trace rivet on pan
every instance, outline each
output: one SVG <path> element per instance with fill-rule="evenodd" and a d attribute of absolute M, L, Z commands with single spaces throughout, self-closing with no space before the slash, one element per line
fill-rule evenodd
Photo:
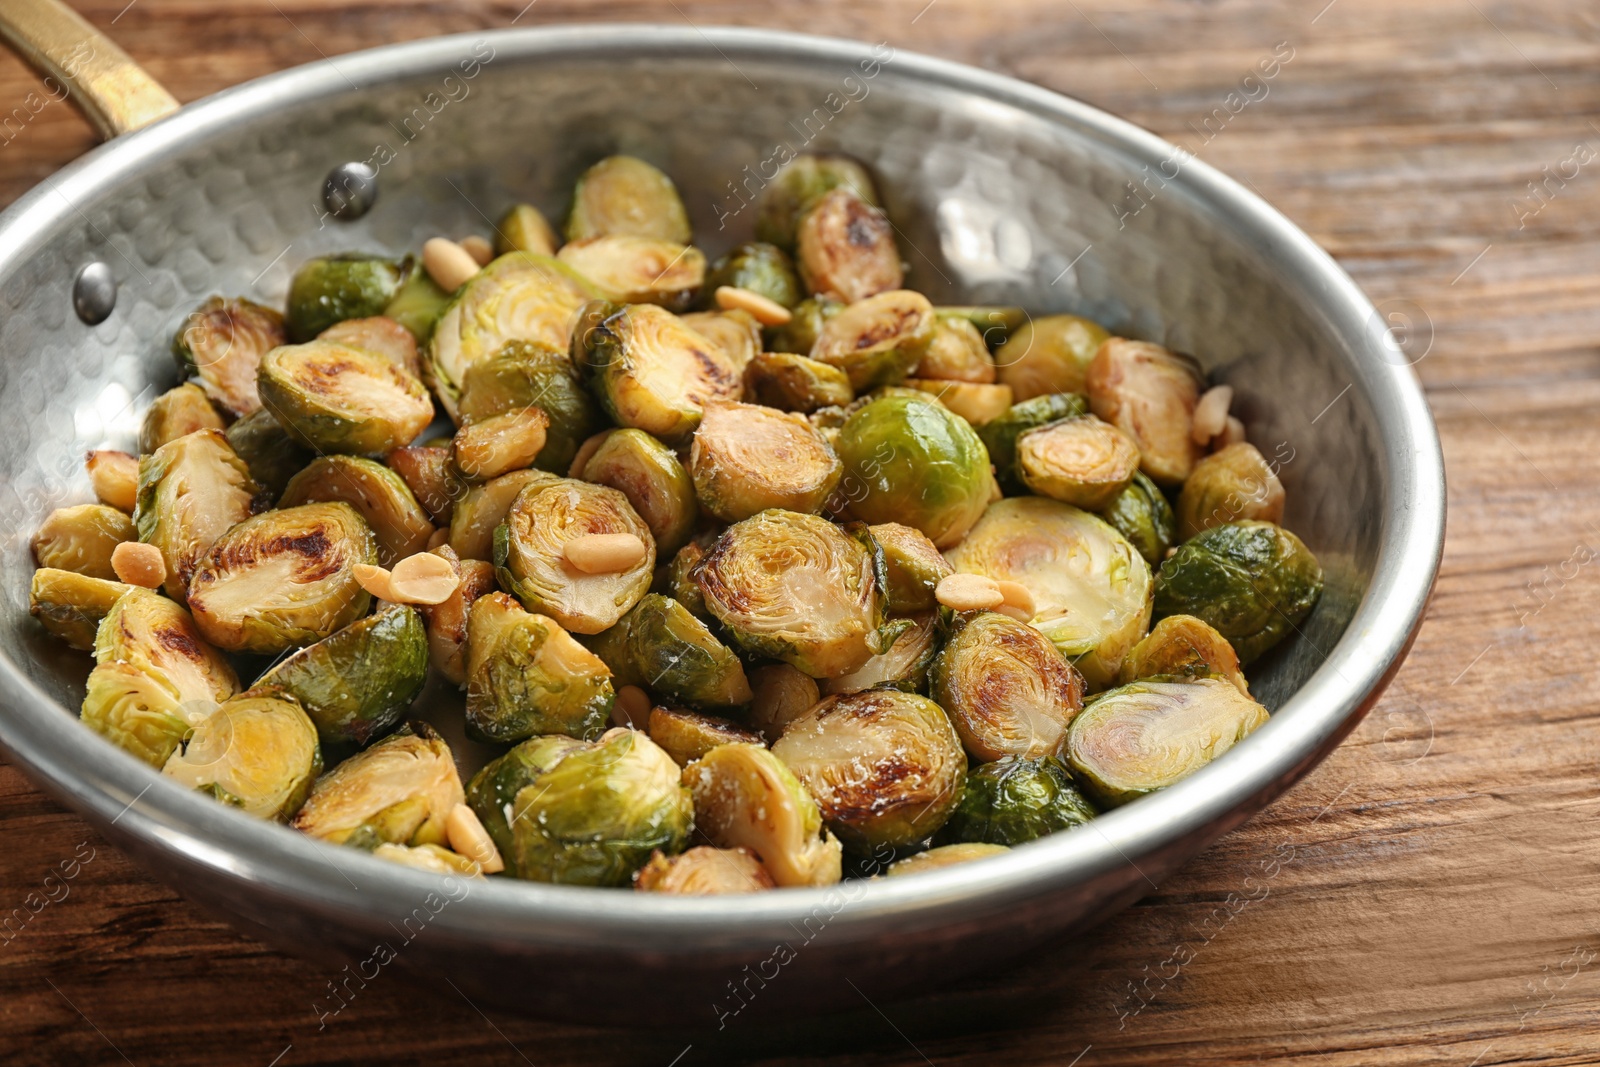
<path fill-rule="evenodd" d="M 323 189 L 324 204 L 334 217 L 347 221 L 359 218 L 371 209 L 378 197 L 377 172 L 364 162 L 347 162 L 333 168 L 325 179 Z"/>
<path fill-rule="evenodd" d="M 117 296 L 117 286 L 110 269 L 104 262 L 96 261 L 84 266 L 77 275 L 73 289 L 73 304 L 75 312 L 83 323 L 93 326 L 105 321 L 114 310 Z"/>

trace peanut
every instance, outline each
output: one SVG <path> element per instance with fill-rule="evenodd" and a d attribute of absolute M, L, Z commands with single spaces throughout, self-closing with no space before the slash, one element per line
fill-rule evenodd
<path fill-rule="evenodd" d="M 982 575 L 959 573 L 944 576 L 936 586 L 935 595 L 939 603 L 956 611 L 986 610 L 999 607 L 1006 600 L 997 581 Z"/>
<path fill-rule="evenodd" d="M 159 548 L 150 544 L 130 541 L 117 544 L 111 553 L 111 565 L 118 579 L 126 584 L 151 589 L 159 588 L 165 581 L 167 574 L 164 558 Z"/>
<path fill-rule="evenodd" d="M 457 804 L 452 809 L 446 821 L 446 833 L 452 850 L 478 864 L 483 873 L 496 873 L 504 870 L 503 860 L 492 840 L 473 809 L 465 804 Z"/>
<path fill-rule="evenodd" d="M 1246 442 L 1246 433 L 1244 425 L 1241 420 L 1229 414 L 1226 422 L 1226 426 L 1222 433 L 1213 441 L 1214 449 L 1220 449 L 1236 443 Z"/>
<path fill-rule="evenodd" d="M 389 577 L 391 595 L 386 598 L 394 602 L 408 604 L 437 605 L 448 599 L 459 588 L 460 578 L 448 560 L 431 552 L 424 551 L 400 560 L 394 567 Z"/>
<path fill-rule="evenodd" d="M 612 720 L 615 725 L 644 730 L 652 707 L 651 697 L 641 688 L 633 685 L 623 685 L 616 691 Z"/>
<path fill-rule="evenodd" d="M 479 271 L 479 265 L 469 252 L 456 243 L 445 238 L 433 238 L 424 243 L 423 250 L 423 265 L 430 276 L 445 292 L 452 293 Z"/>
<path fill-rule="evenodd" d="M 86 467 L 97 498 L 103 503 L 128 513 L 132 512 L 136 506 L 139 461 L 137 457 L 127 453 L 113 450 L 98 450 L 87 453 Z"/>
<path fill-rule="evenodd" d="M 1191 437 L 1196 444 L 1205 445 L 1225 430 L 1233 397 L 1232 386 L 1220 385 L 1210 389 L 1199 397 L 1193 413 Z"/>
<path fill-rule="evenodd" d="M 479 267 L 485 266 L 494 258 L 492 245 L 480 235 L 470 235 L 457 242 L 459 246 L 469 254 Z"/>
<path fill-rule="evenodd" d="M 449 530 L 448 526 L 443 526 L 436 529 L 426 544 L 427 551 L 432 552 L 449 542 Z"/>
<path fill-rule="evenodd" d="M 359 585 L 370 594 L 382 600 L 393 601 L 394 594 L 391 588 L 391 576 L 389 571 L 383 567 L 367 564 L 356 564 L 352 569 L 353 575 Z"/>
<path fill-rule="evenodd" d="M 762 294 L 743 288 L 719 285 L 714 294 L 717 305 L 724 310 L 745 310 L 764 326 L 780 326 L 791 322 L 792 313 L 781 305 Z"/>
<path fill-rule="evenodd" d="M 1036 612 L 1036 604 L 1033 596 L 1027 587 L 1014 581 L 1004 580 L 997 580 L 996 584 L 1000 590 L 1003 597 L 1003 602 L 999 610 L 1024 622 L 1030 622 Z"/>
<path fill-rule="evenodd" d="M 637 565 L 647 557 L 647 550 L 643 540 L 634 534 L 585 534 L 564 544 L 564 556 L 573 567 L 586 574 L 607 574 L 625 571 Z"/>

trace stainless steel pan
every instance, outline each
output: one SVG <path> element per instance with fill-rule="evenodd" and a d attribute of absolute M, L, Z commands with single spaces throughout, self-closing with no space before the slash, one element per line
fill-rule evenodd
<path fill-rule="evenodd" d="M 5 609 L 0 621 L 0 743 L 31 777 L 164 881 L 264 941 L 292 952 L 451 980 L 471 998 L 572 1019 L 701 1024 L 857 1002 L 846 976 L 876 1000 L 1000 962 L 1118 909 L 1296 782 L 1353 727 L 1396 669 L 1418 626 L 1440 559 L 1445 488 L 1437 435 L 1408 362 L 1365 297 L 1324 252 L 1262 201 L 1170 144 L 1082 103 L 1000 76 L 886 47 L 752 30 L 613 25 L 472 34 L 379 48 L 269 76 L 179 109 L 120 52 L 52 0 L 9 0 L 0 11 L 8 37 L 67 86 L 110 140 L 18 201 L 0 217 L 0 494 Z M 438 880 L 249 819 L 168 783 L 75 722 L 87 657 L 55 648 L 27 617 L 28 537 L 50 507 L 89 498 L 81 455 L 104 442 L 128 446 L 142 402 L 177 379 L 166 343 L 183 313 L 214 291 L 278 301 L 294 265 L 314 253 L 351 248 L 413 250 L 429 235 L 488 231 L 487 218 L 515 197 L 558 215 L 573 177 L 597 156 L 623 150 L 653 160 L 679 181 L 703 244 L 713 253 L 750 233 L 752 198 L 782 147 L 849 151 L 877 169 L 912 265 L 912 284 L 940 300 L 1022 302 L 1035 312 L 1073 310 L 1198 355 L 1218 379 L 1235 385 L 1252 440 L 1282 461 L 1291 524 L 1327 566 L 1327 594 L 1301 631 L 1257 673 L 1273 721 L 1221 761 L 1172 789 L 1005 856 L 918 877 L 730 899 L 681 899 L 493 880 L 447 896 Z M 351 161 L 376 171 L 376 205 L 350 222 L 329 213 L 324 178 Z"/>

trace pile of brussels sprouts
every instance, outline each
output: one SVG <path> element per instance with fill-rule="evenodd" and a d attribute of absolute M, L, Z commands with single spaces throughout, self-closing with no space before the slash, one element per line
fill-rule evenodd
<path fill-rule="evenodd" d="M 941 307 L 903 286 L 901 255 L 870 175 L 850 158 L 797 157 L 763 193 L 757 237 L 707 265 L 671 179 L 625 155 L 599 161 L 577 181 L 562 243 L 536 208 L 512 206 L 489 239 L 429 240 L 419 259 L 353 254 L 314 258 L 294 273 L 284 313 L 241 298 L 213 297 L 183 321 L 172 346 L 188 380 L 153 401 L 135 455 L 97 450 L 87 462 L 99 503 L 57 509 L 36 535 L 31 611 L 52 635 L 95 656 L 80 716 L 91 728 L 170 777 L 258 817 L 422 869 L 677 893 L 737 892 L 932 869 L 1022 844 L 1174 783 L 1228 750 L 1267 719 L 1241 671 L 1300 625 L 1322 589 L 1318 561 L 1283 527 L 1283 486 L 1193 359 L 1067 314 L 1032 318 L 1016 307 Z M 462 691 L 465 733 L 501 751 L 464 785 L 446 741 L 406 713 L 434 672 Z"/>

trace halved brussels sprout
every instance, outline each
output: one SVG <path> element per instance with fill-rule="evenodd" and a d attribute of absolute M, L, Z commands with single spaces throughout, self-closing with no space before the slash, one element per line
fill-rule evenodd
<path fill-rule="evenodd" d="M 687 542 L 699 514 L 693 482 L 675 453 L 644 431 L 635 429 L 621 429 L 608 434 L 587 461 L 578 475 L 582 480 L 610 487 L 623 493 L 649 528 L 659 555 L 674 553 Z"/>
<path fill-rule="evenodd" d="M 673 598 L 649 593 L 612 630 L 613 637 L 595 649 L 617 675 L 645 688 L 668 702 L 707 709 L 726 710 L 741 707 L 751 700 L 751 689 L 740 659 L 709 631 L 706 625 Z"/>
<path fill-rule="evenodd" d="M 773 244 L 762 242 L 750 242 L 735 247 L 714 261 L 705 279 L 704 292 L 710 294 L 723 285 L 758 293 L 786 308 L 794 308 L 803 295 L 792 261 L 785 251 Z"/>
<path fill-rule="evenodd" d="M 848 404 L 855 397 L 847 374 L 837 367 L 794 353 L 759 353 L 745 369 L 746 393 L 758 403 L 784 411 L 810 413 L 824 406 Z"/>
<path fill-rule="evenodd" d="M 1018 402 L 1049 394 L 1084 392 L 1087 369 L 1101 346 L 1111 335 L 1103 328 L 1090 320 L 1074 315 L 1062 314 L 1036 318 L 1018 327 L 995 353 L 999 381 L 1011 386 Z"/>
<path fill-rule="evenodd" d="M 725 848 L 747 848 L 757 855 L 778 886 L 821 886 L 839 883 L 842 873 L 842 850 L 839 841 L 824 829 L 818 806 L 793 772 L 776 755 L 759 745 L 736 742 L 717 746 L 682 771 L 682 780 L 692 792 L 696 826 L 713 844 Z"/>
<path fill-rule="evenodd" d="M 1031 622 L 1078 668 L 1091 690 L 1111 685 L 1128 651 L 1145 633 L 1151 617 L 1151 575 L 1148 565 L 1126 540 L 1098 517 L 1045 497 L 1007 498 L 992 504 L 965 540 L 946 555 L 956 571 L 981 574 L 997 580 L 1015 581 L 1030 589 L 1037 609 Z"/>
<path fill-rule="evenodd" d="M 95 449 L 85 454 L 85 468 L 98 501 L 131 515 L 137 504 L 138 456 L 118 450 Z"/>
<path fill-rule="evenodd" d="M 935 591 L 939 581 L 954 570 L 929 538 L 919 530 L 898 523 L 890 522 L 871 526 L 868 530 L 884 554 L 886 580 L 884 590 L 887 609 L 896 615 L 932 610 L 938 607 Z"/>
<path fill-rule="evenodd" d="M 918 376 L 925 379 L 990 384 L 996 382 L 996 369 L 983 335 L 977 326 L 967 318 L 944 309 L 936 309 L 932 335 L 923 353 L 917 369 Z"/>
<path fill-rule="evenodd" d="M 212 702 L 186 705 L 157 677 L 123 663 L 111 662 L 95 667 L 89 674 L 80 716 L 83 723 L 118 747 L 155 768 L 160 769 L 199 722 L 217 706 Z"/>
<path fill-rule="evenodd" d="M 290 282 L 285 323 L 290 341 L 308 342 L 330 326 L 345 319 L 364 318 L 383 314 L 412 269 L 410 260 L 398 261 L 358 252 L 312 258 L 297 270 Z"/>
<path fill-rule="evenodd" d="M 940 629 L 938 612 L 928 611 L 910 619 L 912 624 L 899 635 L 887 651 L 870 659 L 860 668 L 846 675 L 824 680 L 820 688 L 824 694 L 851 694 L 874 688 L 890 688 L 911 692 L 920 692 L 926 689 L 930 670 L 939 647 Z"/>
<path fill-rule="evenodd" d="M 807 354 L 811 352 L 825 323 L 845 309 L 847 304 L 827 294 L 822 294 L 803 300 L 793 308 L 790 323 L 769 328 L 765 332 L 767 351 Z"/>
<path fill-rule="evenodd" d="M 1144 678 L 1161 677 L 1183 678 L 1198 677 L 1216 677 L 1228 681 L 1248 696 L 1248 684 L 1240 667 L 1237 653 L 1227 639 L 1204 621 L 1189 615 L 1173 615 L 1160 620 L 1132 650 L 1121 667 L 1121 682 L 1125 684 Z"/>
<path fill-rule="evenodd" d="M 681 766 L 686 766 L 720 745 L 731 743 L 763 743 L 760 735 L 746 730 L 728 720 L 694 712 L 658 706 L 651 710 L 648 722 L 648 735 Z"/>
<path fill-rule="evenodd" d="M 581 348 L 603 407 L 619 424 L 644 430 L 672 444 L 682 441 L 698 427 L 703 406 L 710 400 L 735 400 L 743 393 L 740 370 L 720 346 L 710 343 L 669 312 L 652 305 L 600 305 L 584 310 L 586 325 L 573 343 Z"/>
<path fill-rule="evenodd" d="M 1088 415 L 1087 399 L 1076 393 L 1044 394 L 1014 403 L 1007 411 L 979 428 L 978 433 L 986 448 L 1001 485 L 1007 492 L 1015 495 L 1025 493 L 1027 489 L 1016 467 L 1016 443 L 1024 432 L 1065 419 Z"/>
<path fill-rule="evenodd" d="M 293 439 L 320 453 L 385 453 L 410 443 L 434 418 L 433 404 L 424 385 L 414 376 L 382 355 L 326 341 L 276 348 L 262 360 L 258 385 L 263 403 Z"/>
<path fill-rule="evenodd" d="M 461 581 L 458 587 L 447 599 L 439 604 L 419 607 L 426 622 L 429 659 L 433 666 L 452 683 L 462 687 L 466 681 L 466 646 L 471 604 L 478 598 L 497 589 L 493 566 L 485 560 L 462 559 L 446 544 L 434 552 L 449 562 Z"/>
<path fill-rule="evenodd" d="M 294 699 L 267 691 L 252 690 L 228 700 L 195 725 L 179 751 L 174 751 L 162 766 L 162 774 L 259 819 L 286 821 L 301 807 L 323 765 L 315 726 Z"/>
<path fill-rule="evenodd" d="M 837 455 L 803 417 L 758 405 L 735 402 L 707 402 L 691 447 L 689 464 L 695 490 L 704 508 L 722 521 L 737 522 L 771 507 L 808 514 L 820 510 L 837 488 L 842 472 Z"/>
<path fill-rule="evenodd" d="M 452 298 L 452 294 L 446 292 L 435 282 L 425 269 L 413 269 L 408 274 L 392 298 L 383 308 L 382 315 L 397 322 L 413 335 L 419 346 L 427 344 L 431 339 L 437 320 Z"/>
<path fill-rule="evenodd" d="M 1214 677 L 1177 680 L 1145 679 L 1107 692 L 1093 699 L 1068 731 L 1067 755 L 1077 778 L 1095 799 L 1107 806 L 1117 806 L 1177 782 L 1217 758 L 1268 720 L 1268 711 L 1226 681 Z"/>
<path fill-rule="evenodd" d="M 527 485 L 555 482 L 557 477 L 541 470 L 525 470 L 511 472 L 469 490 L 459 498 L 451 513 L 449 544 L 462 560 L 493 560 L 495 530 L 504 521 L 513 501 Z"/>
<path fill-rule="evenodd" d="M 755 668 L 749 675 L 752 685 L 752 699 L 747 717 L 748 721 L 769 740 L 775 740 L 789 724 L 803 715 L 819 702 L 821 696 L 818 681 L 787 663 L 774 663 Z"/>
<path fill-rule="evenodd" d="M 706 262 L 704 255 L 693 246 L 640 236 L 616 234 L 571 241 L 556 255 L 590 282 L 605 299 L 623 303 L 651 303 L 682 312 L 692 305 L 705 278 Z"/>
<path fill-rule="evenodd" d="M 826 824 L 854 851 L 871 851 L 879 846 L 904 847 L 923 840 L 941 827 L 961 797 L 968 761 L 948 716 L 935 702 L 915 694 L 882 689 L 829 697 L 788 727 L 771 751 L 791 769 L 816 800 Z"/>
<path fill-rule="evenodd" d="M 570 632 L 594 635 L 616 623 L 649 590 L 655 559 L 655 545 L 648 528 L 622 493 L 607 487 L 570 479 L 552 479 L 530 483 L 518 494 L 494 536 L 494 557 L 501 586 L 518 597 L 529 611 L 549 615 Z M 645 542 L 645 557 L 627 570 L 589 575 L 572 567 L 563 553 L 567 541 L 587 534 L 633 534 Z"/>
<path fill-rule="evenodd" d="M 225 432 L 226 440 L 246 466 L 252 479 L 272 497 L 280 495 L 293 476 L 311 460 L 312 456 L 287 434 L 270 411 L 258 407 L 255 411 L 236 420 Z"/>
<path fill-rule="evenodd" d="M 636 874 L 635 888 L 640 891 L 688 895 L 706 895 L 753 892 L 776 888 L 773 879 L 754 853 L 744 848 L 722 849 L 699 846 L 671 858 L 658 853 Z"/>
<path fill-rule="evenodd" d="M 933 666 L 932 697 L 948 712 L 968 753 L 983 763 L 1011 756 L 1032 758 L 1059 754 L 1068 725 L 1082 708 L 1085 681 L 1049 640 L 1036 628 L 995 612 L 979 612 L 959 618 L 957 631 L 944 646 Z"/>
<path fill-rule="evenodd" d="M 1284 509 L 1284 489 L 1271 466 L 1254 446 L 1245 441 L 1230 445 L 1200 460 L 1184 483 L 1179 497 L 1177 509 L 1181 539 L 1186 540 L 1207 529 L 1238 520 L 1257 520 L 1280 524 Z"/>
<path fill-rule="evenodd" d="M 30 585 L 29 611 L 49 633 L 76 649 L 92 651 L 99 624 L 119 597 L 131 587 L 120 582 L 91 577 L 68 570 L 42 567 L 34 572 Z"/>
<path fill-rule="evenodd" d="M 188 589 L 188 602 L 200 630 L 210 642 L 225 649 L 273 655 L 326 637 L 365 615 L 372 598 L 356 581 L 353 570 L 356 564 L 377 562 L 377 542 L 364 520 L 348 503 L 336 502 L 310 504 L 266 512 L 239 523 L 220 536 L 195 568 Z"/>
<path fill-rule="evenodd" d="M 563 734 L 579 738 L 598 737 L 610 716 L 614 695 L 610 672 L 602 660 L 576 641 L 552 619 L 527 612 L 511 597 L 503 593 L 489 593 L 473 601 L 469 613 L 466 673 L 467 682 L 466 719 L 468 732 L 474 739 L 494 743 L 515 743 L 539 734 Z"/>
<path fill-rule="evenodd" d="M 365 521 L 376 538 L 379 564 L 389 568 L 400 560 L 425 550 L 434 528 L 403 478 L 393 470 L 367 458 L 340 455 L 318 457 L 291 480 L 279 500 L 279 508 L 291 508 L 307 503 L 340 501 L 350 504 Z"/>
<path fill-rule="evenodd" d="M 141 454 L 150 454 L 166 444 L 200 430 L 223 430 L 224 422 L 201 387 L 191 382 L 182 384 L 156 397 L 143 416 L 139 436 L 139 447 Z"/>
<path fill-rule="evenodd" d="M 35 560 L 40 567 L 72 571 L 85 576 L 110 581 L 118 579 L 111 561 L 112 553 L 119 544 L 138 539 L 134 521 L 124 512 L 104 504 L 84 504 L 55 509 L 44 521 L 33 537 L 31 545 Z"/>
<path fill-rule="evenodd" d="M 1081 793 L 1064 763 L 1053 755 L 1036 758 L 1008 757 L 979 767 L 968 775 L 964 796 L 938 838 L 942 842 L 1014 846 L 1060 831 L 1083 825 L 1099 813 Z"/>
<path fill-rule="evenodd" d="M 1086 369 L 1083 386 L 1094 414 L 1129 434 L 1141 448 L 1143 471 L 1159 484 L 1169 487 L 1184 482 L 1204 452 L 1192 437 L 1193 412 L 1202 387 L 1202 376 L 1195 360 L 1152 343 L 1113 338 L 1104 343 Z"/>
<path fill-rule="evenodd" d="M 1024 483 L 1035 492 L 1094 512 L 1106 507 L 1131 482 L 1140 465 L 1139 447 L 1126 433 L 1092 415 L 1063 420 L 1026 431 L 1016 439 L 1016 467 Z"/>
<path fill-rule="evenodd" d="M 614 155 L 597 162 L 579 177 L 574 189 L 572 206 L 565 228 L 568 242 L 609 235 L 631 235 L 689 244 L 692 234 L 686 210 L 672 181 L 666 174 L 645 161 L 626 155 Z"/>
<path fill-rule="evenodd" d="M 830 507 L 872 524 L 897 522 L 920 530 L 941 550 L 959 543 L 982 515 L 996 491 L 985 447 L 968 423 L 933 400 L 917 396 L 895 395 L 873 400 L 851 415 L 841 429 L 835 445 L 846 474 Z"/>
<path fill-rule="evenodd" d="M 188 316 L 173 338 L 173 354 L 187 373 L 197 376 L 203 389 L 213 401 L 235 416 L 245 416 L 261 407 L 256 385 L 257 370 L 262 356 L 271 349 L 287 343 L 283 317 L 278 311 L 242 298 L 212 297 Z"/>
<path fill-rule="evenodd" d="M 1184 543 L 1161 566 L 1155 582 L 1155 609 L 1158 618 L 1187 613 L 1205 621 L 1228 639 L 1238 653 L 1241 664 L 1248 665 L 1281 640 L 1310 613 L 1321 593 L 1323 573 L 1314 555 L 1293 533 L 1269 522 L 1243 521 L 1210 528 Z"/>
<path fill-rule="evenodd" d="M 911 290 L 893 289 L 854 302 L 822 323 L 808 356 L 845 371 L 853 389 L 859 392 L 901 381 L 916 368 L 929 341 L 936 321 L 928 298 Z"/>
<path fill-rule="evenodd" d="M 939 316 L 947 321 L 960 319 L 967 322 L 976 328 L 990 351 L 1003 345 L 1017 331 L 1032 319 L 1024 308 L 1016 306 L 974 305 L 942 306 L 936 309 Z"/>
<path fill-rule="evenodd" d="M 461 476 L 471 482 L 483 482 L 516 470 L 529 468 L 545 446 L 549 418 L 542 409 L 530 407 L 480 419 L 467 419 L 457 431 L 451 443 L 452 463 Z"/>
<path fill-rule="evenodd" d="M 796 259 L 801 277 L 810 293 L 831 293 L 848 302 L 854 302 L 888 291 L 900 289 L 903 282 L 903 268 L 894 238 L 894 228 L 885 213 L 850 188 L 838 187 L 823 195 L 801 215 L 796 231 Z"/>
<path fill-rule="evenodd" d="M 707 532 L 697 536 L 678 550 L 658 578 L 657 586 L 660 591 L 678 601 L 689 612 L 704 621 L 710 621 L 712 617 L 707 609 L 698 585 L 692 577 L 692 571 L 717 539 L 718 532 Z"/>
<path fill-rule="evenodd" d="M 762 349 L 762 331 L 760 325 L 750 313 L 741 309 L 694 312 L 680 316 L 681 322 L 703 338 L 721 349 L 742 375 Z"/>
<path fill-rule="evenodd" d="M 926 872 L 964 863 L 1008 852 L 1009 848 L 1003 845 L 974 842 L 963 842 L 938 847 L 895 861 L 885 871 L 886 877 L 896 877 Z"/>
<path fill-rule="evenodd" d="M 423 509 L 431 520 L 442 525 L 448 525 L 452 518 L 456 501 L 467 492 L 467 486 L 455 469 L 448 445 L 405 446 L 390 452 L 385 458 L 386 465 L 403 479 L 413 498 Z"/>
<path fill-rule="evenodd" d="M 164 591 L 180 603 L 186 602 L 188 582 L 196 567 L 218 537 L 251 514 L 258 490 L 245 464 L 218 430 L 209 430 L 187 435 L 165 445 L 140 460 L 138 503 L 134 517 L 140 541 L 154 545 L 162 551 L 167 573 Z"/>
<path fill-rule="evenodd" d="M 1101 511 L 1101 516 L 1130 542 L 1152 567 L 1159 567 L 1176 540 L 1176 519 L 1164 493 L 1140 470 L 1134 476 L 1132 482 Z"/>
<path fill-rule="evenodd" d="M 556 233 L 542 213 L 532 205 L 519 203 L 511 206 L 501 218 L 495 228 L 496 232 L 494 250 L 497 256 L 513 252 L 524 252 L 547 256 L 554 255 L 560 243 Z"/>
<path fill-rule="evenodd" d="M 941 404 L 970 423 L 975 428 L 983 426 L 1006 414 L 1012 406 L 1013 395 L 1009 386 L 922 378 L 907 378 L 904 385 L 936 397 Z"/>
<path fill-rule="evenodd" d="M 315 724 L 322 742 L 365 745 L 397 724 L 426 684 L 429 659 L 427 638 L 421 615 L 412 607 L 384 602 L 375 613 L 360 619 L 277 663 L 256 682 L 257 687 L 272 686 L 295 698 Z"/>
<path fill-rule="evenodd" d="M 545 445 L 533 462 L 538 469 L 565 474 L 583 441 L 597 430 L 602 419 L 592 399 L 582 385 L 567 353 L 532 341 L 507 342 L 497 353 L 470 366 L 463 375 L 456 416 L 465 421 L 488 418 L 533 407 L 543 411 L 549 420 L 545 433 Z"/>
<path fill-rule="evenodd" d="M 401 367 L 420 380 L 423 374 L 423 367 L 416 338 L 409 328 L 393 318 L 381 315 L 364 318 L 344 320 L 319 333 L 317 339 L 361 349 L 382 356 Z"/>
<path fill-rule="evenodd" d="M 318 779 L 293 820 L 293 827 L 309 835 L 336 844 L 368 850 L 385 843 L 417 846 L 445 844 L 447 818 L 465 796 L 451 751 L 443 739 L 425 723 L 417 722 L 403 727 L 367 749 L 348 758 Z"/>
<path fill-rule="evenodd" d="M 755 226 L 757 239 L 790 251 L 794 247 L 796 231 L 803 214 L 825 194 L 840 186 L 850 187 L 869 204 L 877 206 L 880 202 L 873 179 L 864 165 L 849 156 L 831 153 L 803 153 L 792 158 L 762 191 Z"/>
<path fill-rule="evenodd" d="M 886 647 L 893 636 L 885 631 L 873 550 L 824 518 L 771 509 L 727 528 L 693 573 L 708 608 L 739 646 L 750 654 L 784 660 L 813 677 L 830 678 L 853 672 Z"/>
<path fill-rule="evenodd" d="M 453 875 L 471 877 L 483 877 L 484 869 L 474 861 L 439 845 L 431 844 L 416 846 L 399 845 L 385 842 L 373 849 L 372 857 L 442 875 Z"/>

